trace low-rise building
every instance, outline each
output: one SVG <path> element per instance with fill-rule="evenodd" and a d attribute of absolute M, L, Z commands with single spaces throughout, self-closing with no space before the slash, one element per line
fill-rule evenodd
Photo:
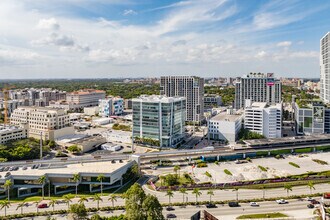
<path fill-rule="evenodd" d="M 216 108 L 222 105 L 222 100 L 221 96 L 215 95 L 205 95 L 204 98 L 204 109 L 209 109 Z"/>
<path fill-rule="evenodd" d="M 235 142 L 237 139 L 242 126 L 242 122 L 243 116 L 241 112 L 237 112 L 235 113 L 232 109 L 228 109 L 226 112 L 222 112 L 218 114 L 210 119 L 209 118 L 208 129 L 208 134 L 210 139 L 215 140 L 221 140 L 231 142 Z"/>
<path fill-rule="evenodd" d="M 69 146 L 75 145 L 80 148 L 81 152 L 84 153 L 89 151 L 94 150 L 102 144 L 107 142 L 105 137 L 99 136 L 78 136 L 74 135 L 70 137 L 67 136 L 57 141 L 58 144 L 66 148 L 71 147 Z"/>
<path fill-rule="evenodd" d="M 72 92 L 67 94 L 66 98 L 66 102 L 73 105 L 76 108 L 81 108 L 94 106 L 98 106 L 98 101 L 105 98 L 105 91 L 100 90 L 86 89 L 84 90 L 83 90 Z"/>
<path fill-rule="evenodd" d="M 74 133 L 74 129 L 70 126 L 70 122 L 68 114 L 66 113 L 64 109 L 44 107 L 18 107 L 12 114 L 10 120 L 11 124 L 20 126 L 26 128 L 28 131 L 28 137 L 41 138 L 45 140 L 54 140 L 62 136 L 68 135 Z"/>
<path fill-rule="evenodd" d="M 134 141 L 162 147 L 174 147 L 180 144 L 184 138 L 186 107 L 186 99 L 183 97 L 171 97 L 152 95 L 150 96 L 142 96 L 133 99 L 133 133 Z"/>
<path fill-rule="evenodd" d="M 244 112 L 244 128 L 249 130 L 253 132 L 259 133 L 267 138 L 280 138 L 282 135 L 282 104 L 269 105 L 265 102 L 254 102 L 246 105 Z"/>
<path fill-rule="evenodd" d="M 124 108 L 124 101 L 122 98 L 116 97 L 108 97 L 107 99 L 103 99 L 99 100 L 99 114 L 104 117 L 109 117 L 113 115 L 119 115 L 123 114 Z"/>
<path fill-rule="evenodd" d="M 3 144 L 9 141 L 12 141 L 27 138 L 27 130 L 24 128 L 23 128 L 16 126 L 0 125 L 0 144 Z"/>
<path fill-rule="evenodd" d="M 84 114 L 90 116 L 94 116 L 98 114 L 99 114 L 99 108 L 98 106 L 95 106 L 91 107 L 85 107 L 84 110 Z"/>

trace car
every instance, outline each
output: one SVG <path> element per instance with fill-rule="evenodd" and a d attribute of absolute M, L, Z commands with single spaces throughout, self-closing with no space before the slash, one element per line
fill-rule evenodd
<path fill-rule="evenodd" d="M 156 170 L 157 170 L 157 167 L 155 166 L 150 166 L 151 169 Z"/>
<path fill-rule="evenodd" d="M 315 206 L 314 205 L 310 203 L 310 204 L 307 205 L 308 208 L 314 208 Z"/>
<path fill-rule="evenodd" d="M 31 168 L 31 169 L 35 169 L 37 165 L 33 165 Z"/>
<path fill-rule="evenodd" d="M 10 171 L 9 173 L 8 171 L 5 175 L 5 177 L 7 177 L 11 175 Z"/>
<path fill-rule="evenodd" d="M 255 207 L 259 207 L 259 204 L 256 202 L 250 202 L 250 206 Z"/>
<path fill-rule="evenodd" d="M 205 205 L 207 206 L 205 207 L 210 208 L 217 208 L 217 206 L 215 204 L 211 203 Z"/>
<path fill-rule="evenodd" d="M 313 201 L 314 199 L 310 197 L 307 197 L 306 200 L 309 201 Z"/>
<path fill-rule="evenodd" d="M 275 201 L 279 204 L 287 204 L 288 202 L 289 201 L 282 199 L 280 199 Z"/>
<path fill-rule="evenodd" d="M 310 201 L 311 203 L 311 204 L 315 205 L 316 204 L 320 204 L 320 202 L 314 199 Z"/>
<path fill-rule="evenodd" d="M 111 163 L 116 163 L 116 161 L 114 160 L 112 160 Z"/>
<path fill-rule="evenodd" d="M 10 167 L 5 167 L 3 171 L 9 171 Z"/>
<path fill-rule="evenodd" d="M 23 170 L 27 170 L 27 166 L 23 166 L 22 169 Z"/>
<path fill-rule="evenodd" d="M 41 203 L 43 204 L 40 204 L 36 207 L 41 208 L 47 208 L 49 206 L 45 203 Z"/>
<path fill-rule="evenodd" d="M 172 207 L 170 206 L 165 209 L 168 211 L 172 211 L 176 210 Z"/>
<path fill-rule="evenodd" d="M 174 218 L 178 217 L 174 214 L 170 213 L 171 214 L 167 214 L 166 217 L 167 218 Z"/>
<path fill-rule="evenodd" d="M 121 159 L 118 161 L 121 163 L 123 163 L 123 160 Z"/>
<path fill-rule="evenodd" d="M 4 169 L 4 167 L 0 167 L 0 171 L 1 173 Z"/>
<path fill-rule="evenodd" d="M 13 171 L 14 169 L 14 167 L 10 167 L 9 170 L 9 171 Z"/>
<path fill-rule="evenodd" d="M 230 202 L 228 203 L 229 207 L 239 207 L 239 203 L 237 202 Z"/>

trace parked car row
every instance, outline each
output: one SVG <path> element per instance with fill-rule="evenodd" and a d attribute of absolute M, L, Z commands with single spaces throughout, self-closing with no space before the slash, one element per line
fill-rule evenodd
<path fill-rule="evenodd" d="M 23 170 L 27 170 L 28 168 L 28 166 L 23 166 L 21 167 L 17 166 L 2 166 L 4 167 L 0 167 L 0 172 L 12 171 L 16 171 L 20 169 L 21 168 Z M 41 164 L 34 164 L 36 165 L 32 165 L 31 169 L 39 169 L 41 166 Z"/>

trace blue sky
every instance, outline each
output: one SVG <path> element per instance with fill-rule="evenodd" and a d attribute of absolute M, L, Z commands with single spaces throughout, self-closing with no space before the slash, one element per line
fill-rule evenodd
<path fill-rule="evenodd" d="M 249 72 L 273 72 L 278 76 L 319 78 L 319 39 L 330 31 L 330 2 L 322 0 L 187 0 L 180 1 L 166 0 L 52 0 L 1 0 L 0 5 L 0 78 L 71 78 L 118 77 L 144 77 L 166 75 L 197 75 L 206 77 L 239 76 Z"/>

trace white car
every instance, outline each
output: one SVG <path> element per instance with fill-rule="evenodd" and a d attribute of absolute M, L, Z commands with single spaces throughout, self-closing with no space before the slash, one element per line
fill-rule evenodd
<path fill-rule="evenodd" d="M 288 201 L 283 199 L 279 199 L 281 200 L 277 200 L 275 201 L 279 204 L 284 204 L 288 203 Z"/>
<path fill-rule="evenodd" d="M 259 207 L 259 204 L 256 202 L 250 202 L 250 206 L 255 207 Z"/>
<path fill-rule="evenodd" d="M 309 201 L 313 201 L 314 199 L 310 197 L 307 197 L 306 200 Z"/>

